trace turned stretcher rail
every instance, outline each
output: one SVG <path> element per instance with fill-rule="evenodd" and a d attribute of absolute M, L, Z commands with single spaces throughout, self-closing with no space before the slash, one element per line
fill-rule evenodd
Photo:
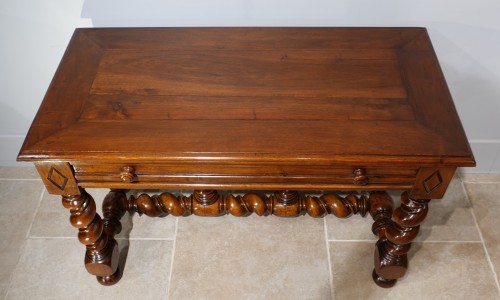
<path fill-rule="evenodd" d="M 140 194 L 137 198 L 131 195 L 125 210 L 136 212 L 153 217 L 170 215 L 179 216 L 197 215 L 202 216 L 218 216 L 229 214 L 238 217 L 243 217 L 254 213 L 260 216 L 273 215 L 284 217 L 294 217 L 307 214 L 313 217 L 322 217 L 330 213 L 341 218 L 345 218 L 355 214 L 365 215 L 369 209 L 368 199 L 363 195 L 358 197 L 352 194 L 343 197 L 330 193 L 321 195 L 320 197 L 300 195 L 297 191 L 277 191 L 269 196 L 247 193 L 242 196 L 230 194 L 223 195 L 214 190 L 195 190 L 191 196 L 176 196 L 168 192 L 157 195 Z"/>

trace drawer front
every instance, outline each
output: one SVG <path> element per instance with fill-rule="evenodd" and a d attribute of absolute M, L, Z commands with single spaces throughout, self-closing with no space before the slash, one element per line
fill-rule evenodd
<path fill-rule="evenodd" d="M 73 165 L 76 178 L 80 186 L 89 187 L 135 188 L 153 189 L 158 188 L 206 188 L 243 189 L 249 188 L 258 189 L 365 189 L 392 189 L 409 188 L 414 185 L 418 168 L 401 168 L 378 166 L 345 166 L 313 165 L 303 164 L 299 165 L 265 164 L 258 165 L 242 164 L 225 165 L 212 163 L 194 164 L 185 163 L 179 164 L 132 163 L 127 164 L 105 163 L 106 164 L 80 163 Z"/>

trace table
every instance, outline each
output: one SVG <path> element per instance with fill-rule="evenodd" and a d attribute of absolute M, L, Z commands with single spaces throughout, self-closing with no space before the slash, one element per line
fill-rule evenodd
<path fill-rule="evenodd" d="M 78 229 L 78 239 L 86 246 L 85 267 L 104 285 L 114 284 L 121 278 L 118 248 L 114 235 L 121 231 L 120 218 L 127 212 L 136 212 L 150 216 L 218 216 L 228 214 L 239 217 L 251 214 L 293 217 L 307 214 L 315 218 L 330 214 L 340 217 L 368 213 L 375 219 L 372 230 L 379 238 L 375 248 L 373 279 L 382 287 L 391 287 L 407 271 L 407 253 L 427 213 L 429 200 L 442 197 L 457 168 L 474 166 L 475 162 L 434 51 L 425 28 L 87 28 L 76 29 L 21 149 L 17 160 L 34 162 L 48 193 L 62 195 L 63 206 L 70 211 L 70 223 Z M 127 196 L 127 189 L 195 189 L 191 196 L 171 194 Z M 101 217 L 92 198 L 84 188 L 111 188 L 104 201 Z M 386 190 L 402 190 L 400 206 L 394 209 Z M 241 190 L 243 195 L 222 193 L 217 190 Z M 325 191 L 321 197 L 307 194 L 311 191 Z"/>

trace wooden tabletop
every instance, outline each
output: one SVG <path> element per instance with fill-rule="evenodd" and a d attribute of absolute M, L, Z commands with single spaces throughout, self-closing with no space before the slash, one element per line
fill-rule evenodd
<path fill-rule="evenodd" d="M 408 163 L 473 166 L 474 159 L 425 28 L 89 28 L 76 30 L 51 84 L 19 155 L 19 160 L 142 161 L 209 160 L 254 161 L 285 160 L 292 161 Z"/>

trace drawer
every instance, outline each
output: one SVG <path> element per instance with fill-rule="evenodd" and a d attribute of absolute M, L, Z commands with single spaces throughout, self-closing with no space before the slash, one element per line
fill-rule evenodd
<path fill-rule="evenodd" d="M 298 164 L 293 165 L 273 164 L 221 164 L 211 163 L 195 164 L 191 163 L 173 164 L 133 163 L 127 164 L 105 163 L 79 163 L 73 165 L 75 176 L 80 185 L 86 187 L 95 187 L 106 186 L 117 188 L 186 188 L 190 187 L 197 188 L 203 187 L 212 188 L 247 189 L 245 188 L 264 189 L 334 189 L 343 188 L 348 189 L 409 188 L 415 183 L 418 168 L 401 168 L 378 166 L 342 166 Z"/>

